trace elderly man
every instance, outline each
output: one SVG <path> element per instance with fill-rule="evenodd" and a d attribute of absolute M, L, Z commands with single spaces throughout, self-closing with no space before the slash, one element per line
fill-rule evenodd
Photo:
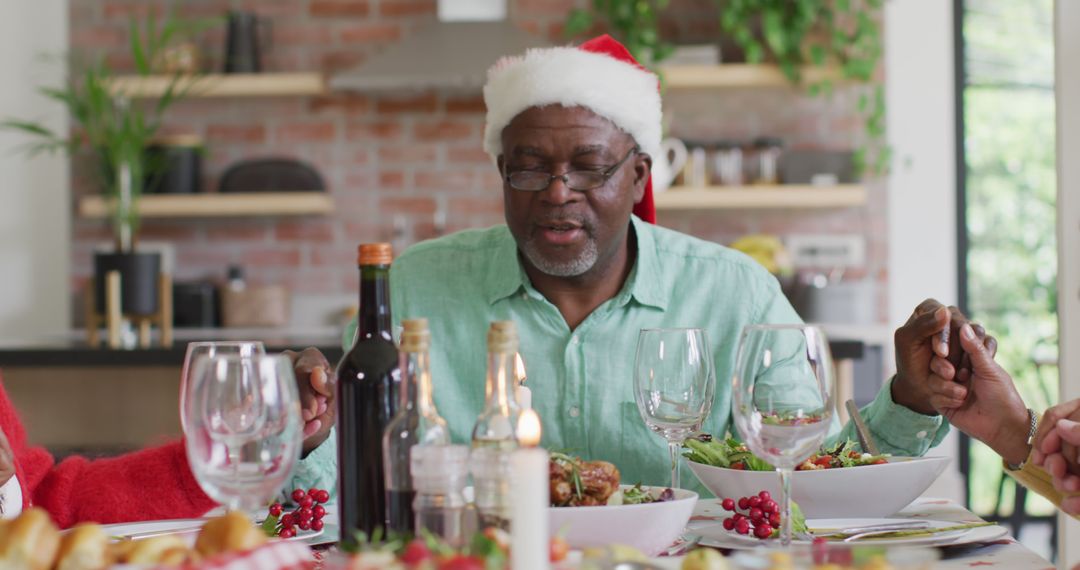
<path fill-rule="evenodd" d="M 604 35 L 580 46 L 534 50 L 496 63 L 484 91 L 488 117 L 483 144 L 502 174 L 506 226 L 466 231 L 413 246 L 396 259 L 391 270 L 393 318 L 428 317 L 433 339 L 432 364 L 436 402 L 456 441 L 467 441 L 484 399 L 484 336 L 490 321 L 508 319 L 517 322 L 534 406 L 544 421 L 544 445 L 615 463 L 627 482 L 664 483 L 669 467 L 664 443 L 644 425 L 634 402 L 632 369 L 639 329 L 694 326 L 706 329 L 718 380 L 715 404 L 703 430 L 716 434 L 731 430 L 730 385 L 740 330 L 751 323 L 794 323 L 800 320 L 771 275 L 751 259 L 733 250 L 655 226 L 649 170 L 661 139 L 661 104 L 656 76 L 638 65 L 622 45 Z M 944 311 L 921 308 L 897 334 L 899 373 L 862 412 L 882 450 L 901 455 L 921 455 L 943 438 L 948 427 L 929 402 L 949 386 L 930 382 L 930 358 L 950 353 L 940 334 L 963 324 Z M 302 472 L 319 483 L 333 477 L 333 439 L 326 440 L 333 421 L 332 386 L 326 373 L 332 366 L 310 348 L 294 357 L 305 394 L 305 418 L 312 425 Z M 854 438 L 850 424 L 832 438 Z"/>

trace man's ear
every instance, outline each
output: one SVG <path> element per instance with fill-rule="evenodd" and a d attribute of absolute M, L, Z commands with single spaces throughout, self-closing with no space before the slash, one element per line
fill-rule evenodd
<path fill-rule="evenodd" d="M 634 203 L 637 204 L 643 199 L 646 185 L 651 175 L 651 166 L 652 160 L 650 155 L 640 151 L 636 156 L 634 162 L 635 179 L 634 180 Z"/>

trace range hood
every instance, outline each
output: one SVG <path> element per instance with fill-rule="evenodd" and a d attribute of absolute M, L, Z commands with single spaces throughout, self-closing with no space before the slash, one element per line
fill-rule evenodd
<path fill-rule="evenodd" d="M 505 19 L 505 0 L 439 0 L 439 19 L 416 30 L 406 39 L 393 45 L 356 68 L 339 73 L 330 79 L 329 86 L 333 91 L 372 92 L 398 92 L 436 89 L 450 91 L 479 91 L 485 83 L 487 70 L 499 57 L 523 53 L 527 48 L 551 46 L 549 42 L 521 30 Z"/>

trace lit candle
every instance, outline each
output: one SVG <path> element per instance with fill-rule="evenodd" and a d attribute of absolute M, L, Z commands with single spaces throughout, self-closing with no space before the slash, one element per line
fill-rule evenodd
<path fill-rule="evenodd" d="M 523 361 L 519 353 L 517 353 L 515 362 L 516 390 L 515 396 L 520 408 L 523 410 L 531 409 L 531 390 L 525 384 L 527 376 Z"/>
<path fill-rule="evenodd" d="M 511 567 L 515 570 L 547 570 L 549 566 L 549 548 L 548 509 L 550 504 L 549 495 L 549 454 L 539 446 L 542 431 L 540 419 L 534 410 L 528 408 L 520 416 L 517 431 L 520 448 L 513 452 L 511 459 L 512 520 L 511 531 Z"/>

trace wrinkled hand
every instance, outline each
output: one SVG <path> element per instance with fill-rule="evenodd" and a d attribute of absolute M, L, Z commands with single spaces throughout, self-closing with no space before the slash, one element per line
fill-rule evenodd
<path fill-rule="evenodd" d="M 1026 460 L 1031 450 L 1027 444 L 1030 422 L 1027 409 L 1010 375 L 994 361 L 993 353 L 977 336 L 971 325 L 965 324 L 959 330 L 960 346 L 969 357 L 971 367 L 969 375 L 962 375 L 948 359 L 936 356 L 932 359 L 930 383 L 941 388 L 934 398 L 934 405 L 955 427 L 988 445 L 1011 464 L 1018 464 Z"/>
<path fill-rule="evenodd" d="M 1035 463 L 1042 466 L 1052 476 L 1055 489 L 1063 493 L 1073 493 L 1080 492 L 1080 463 L 1077 456 L 1077 449 L 1080 445 L 1080 400 L 1073 400 L 1050 408 L 1044 415 L 1037 434 L 1031 459 Z M 1063 500 L 1060 506 L 1064 512 L 1074 515 L 1080 514 L 1080 497 L 1068 497 Z"/>
<path fill-rule="evenodd" d="M 0 486 L 10 481 L 15 474 L 15 462 L 14 453 L 6 436 L 2 430 L 0 430 Z"/>
<path fill-rule="evenodd" d="M 897 364 L 897 373 L 892 385 L 893 401 L 925 415 L 938 415 L 945 400 L 954 392 L 949 387 L 954 379 L 965 384 L 971 375 L 971 360 L 957 338 L 957 331 L 970 321 L 955 307 L 947 307 L 932 299 L 927 299 L 917 307 L 907 322 L 895 332 L 894 339 Z M 935 379 L 930 368 L 931 360 L 936 357 L 947 360 L 957 372 L 956 377 Z M 986 335 L 985 331 L 980 325 L 973 325 L 974 334 L 983 342 L 992 357 L 996 352 L 997 344 L 994 338 Z"/>
<path fill-rule="evenodd" d="M 304 457 L 326 440 L 335 421 L 336 404 L 334 399 L 336 384 L 333 368 L 323 354 L 315 348 L 309 347 L 300 352 L 288 351 L 283 352 L 292 361 L 299 392 L 304 429 L 303 453 Z"/>

